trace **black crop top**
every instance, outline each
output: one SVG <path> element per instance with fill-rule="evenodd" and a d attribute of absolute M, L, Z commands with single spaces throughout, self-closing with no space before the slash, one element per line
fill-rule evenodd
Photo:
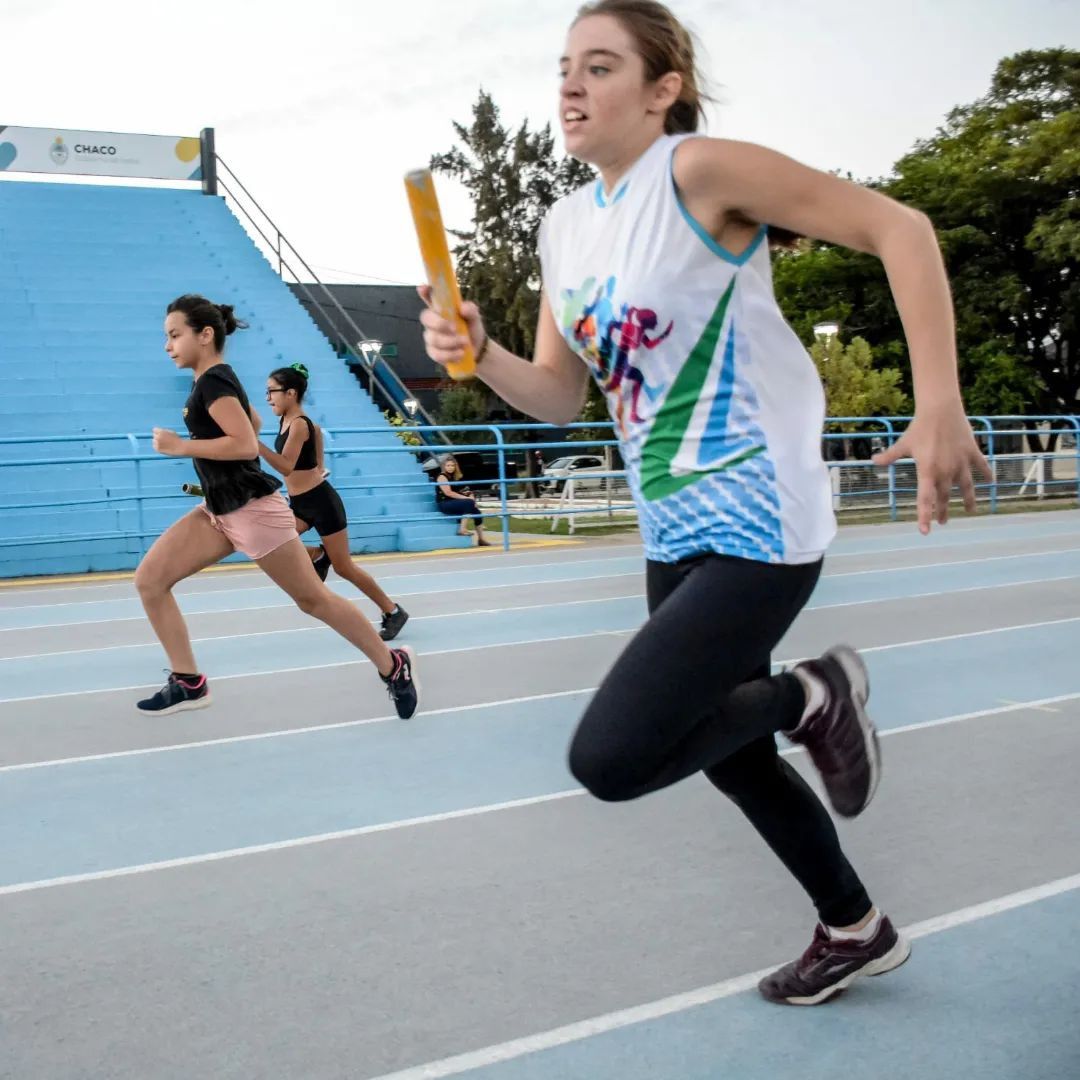
<path fill-rule="evenodd" d="M 261 469 L 258 457 L 250 460 L 225 460 L 205 459 L 195 456 L 193 463 L 203 488 L 207 507 L 213 514 L 225 514 L 239 509 L 252 500 L 266 496 L 278 490 L 281 482 Z M 229 365 L 222 363 L 211 367 L 196 380 L 182 413 L 192 440 L 221 438 L 225 434 L 208 410 L 214 402 L 225 397 L 237 398 L 245 412 L 250 412 L 249 400 L 236 374 Z"/>
<path fill-rule="evenodd" d="M 304 414 L 299 418 L 307 423 L 309 430 L 309 436 L 302 444 L 297 460 L 294 466 L 294 471 L 304 471 L 318 468 L 316 445 L 317 438 L 314 422 Z M 277 453 L 281 454 L 287 442 L 289 427 L 282 427 L 277 435 L 274 445 Z"/>

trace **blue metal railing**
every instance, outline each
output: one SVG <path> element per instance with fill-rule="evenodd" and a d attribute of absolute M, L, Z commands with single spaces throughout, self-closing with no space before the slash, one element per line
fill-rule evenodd
<path fill-rule="evenodd" d="M 596 515 L 604 509 L 595 505 L 548 506 L 523 498 L 531 485 L 559 486 L 574 477 L 514 476 L 515 459 L 539 451 L 557 451 L 560 456 L 605 455 L 618 445 L 610 421 L 572 424 L 558 429 L 542 424 L 456 425 L 437 428 L 419 424 L 395 429 L 400 438 L 387 446 L 385 426 L 326 429 L 325 453 L 330 464 L 393 451 L 418 459 L 443 454 L 481 454 L 490 462 L 492 477 L 471 476 L 451 483 L 451 488 L 484 487 L 494 492 L 498 507 L 481 506 L 484 516 L 499 518 L 504 549 L 509 547 L 511 522 L 515 517 L 571 519 L 576 515 Z M 147 484 L 146 465 L 167 460 L 149 449 L 149 434 L 114 433 L 94 435 L 0 437 L 0 470 L 125 464 L 131 466 L 131 486 L 122 492 L 75 493 L 70 497 L 45 499 L 31 497 L 4 505 L 6 511 L 45 511 L 94 506 L 135 510 L 135 528 L 45 536 L 6 536 L 0 523 L 0 549 L 71 542 L 135 541 L 143 553 L 160 531 L 147 528 L 146 510 L 157 502 L 182 498 L 177 487 Z M 1040 497 L 1080 497 L 1080 417 L 973 416 L 969 422 L 984 444 L 994 472 L 993 480 L 976 485 L 992 512 L 1012 493 L 1022 498 L 1029 487 Z M 916 489 L 913 464 L 904 461 L 881 468 L 869 460 L 846 458 L 827 462 L 834 479 L 834 503 L 838 509 L 882 508 L 895 520 L 903 503 L 913 502 Z M 433 483 L 418 473 L 415 481 L 363 475 L 362 465 L 359 476 L 335 476 L 334 483 L 343 493 L 418 490 L 432 490 L 431 511 L 352 517 L 353 525 L 400 524 L 437 521 Z M 911 422 L 911 417 L 830 417 L 822 437 L 827 459 L 829 444 L 871 441 L 873 450 L 891 446 Z M 1043 439 L 1054 432 L 1072 441 L 1066 450 L 1053 452 L 1024 450 L 1017 454 L 998 452 L 1006 438 L 1029 441 L 1034 434 Z M 613 484 L 625 482 L 625 471 L 614 468 L 588 471 L 589 481 L 604 481 L 610 516 Z M 62 456 L 11 457 L 4 448 L 16 446 L 56 447 Z M 1066 463 L 1073 475 L 1046 478 L 1046 466 Z M 1008 478 L 1007 462 L 1032 464 L 1025 475 Z M 475 433 L 474 442 L 445 445 L 446 437 Z M 562 439 L 567 430 L 592 433 L 592 438 L 570 441 Z M 62 455 L 64 445 L 84 445 L 89 452 Z M 424 445 L 409 445 L 399 436 L 418 435 Z M 366 436 L 379 436 L 378 446 L 363 443 Z M 109 444 L 126 443 L 124 452 Z M 445 515 L 456 520 L 472 515 Z"/>
<path fill-rule="evenodd" d="M 9 511 L 44 510 L 98 506 L 137 510 L 137 529 L 89 533 L 3 537 L 0 525 L 0 549 L 81 541 L 136 540 L 143 554 L 161 531 L 146 529 L 145 515 L 146 503 L 182 498 L 178 488 L 148 491 L 144 484 L 144 464 L 169 460 L 154 452 L 140 452 L 139 439 L 150 442 L 149 434 L 113 433 L 97 435 L 0 437 L 0 468 L 46 468 L 64 466 L 132 465 L 133 490 L 119 494 L 81 495 L 69 498 L 8 503 L 4 508 Z M 439 452 L 476 452 L 497 454 L 496 476 L 489 479 L 472 478 L 451 482 L 451 487 L 497 486 L 504 549 L 509 549 L 509 488 L 542 478 L 516 479 L 507 472 L 507 454 L 517 450 L 570 450 L 617 445 L 614 439 L 573 442 L 508 443 L 503 433 L 556 430 L 545 425 L 458 425 L 439 428 L 440 436 L 423 446 L 385 445 L 386 426 L 325 429 L 324 454 L 332 465 L 335 460 L 394 451 L 414 455 L 431 454 L 430 442 L 438 442 Z M 4 460 L 4 446 L 107 443 L 127 441 L 130 453 L 113 452 Z M 353 482 L 334 481 L 341 492 L 425 489 L 435 491 L 430 479 L 422 478 L 412 481 L 347 478 Z M 434 504 L 430 513 L 351 517 L 351 525 L 396 524 L 436 521 Z M 446 432 L 475 432 L 490 433 L 491 440 L 447 446 L 443 441 Z M 340 439 L 354 435 L 383 437 L 379 445 L 340 445 Z M 394 430 L 432 436 L 433 430 L 419 424 Z M 608 424 L 573 424 L 557 430 L 609 428 Z M 472 515 L 443 515 L 459 521 Z M 612 472 L 612 477 L 622 477 L 622 472 Z"/>
<path fill-rule="evenodd" d="M 991 511 L 996 513 L 1003 489 L 1018 488 L 1018 496 L 1033 483 L 1044 496 L 1048 487 L 1063 498 L 1074 490 L 1080 500 L 1080 418 L 1074 415 L 1033 416 L 999 415 L 967 417 L 975 433 L 982 441 L 993 471 L 992 481 L 976 483 L 976 492 L 985 496 Z M 913 501 L 917 490 L 912 462 L 895 463 L 886 468 L 884 485 L 860 485 L 857 491 L 844 491 L 841 481 L 844 473 L 870 472 L 877 479 L 875 466 L 871 460 L 857 461 L 828 462 L 833 475 L 834 505 L 839 509 L 845 493 L 850 501 L 861 500 L 862 504 L 876 507 L 875 500 L 886 500 L 890 518 L 897 519 L 901 500 Z M 849 440 L 883 440 L 882 449 L 891 445 L 904 433 L 913 416 L 875 418 L 843 417 L 828 418 L 823 438 L 826 443 Z M 1068 435 L 1072 442 L 1071 451 L 1040 451 L 1022 450 L 1017 453 L 998 453 L 1001 440 L 1011 437 L 1027 442 L 1035 435 L 1041 440 Z M 1018 482 L 1002 481 L 999 468 L 1007 463 L 1031 462 L 1035 477 Z M 1045 465 L 1068 461 L 1074 476 L 1046 480 Z M 839 426 L 864 428 L 857 432 L 828 430 Z M 902 468 L 911 478 L 910 483 L 903 483 L 897 474 Z"/>

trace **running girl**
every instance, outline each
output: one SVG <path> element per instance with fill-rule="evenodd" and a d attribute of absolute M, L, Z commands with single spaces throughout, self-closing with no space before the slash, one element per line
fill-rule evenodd
<path fill-rule="evenodd" d="M 409 619 L 408 613 L 392 601 L 369 573 L 357 566 L 351 557 L 344 504 L 335 488 L 324 477 L 321 429 L 304 413 L 303 404 L 309 381 L 308 371 L 302 363 L 274 370 L 267 380 L 266 397 L 280 423 L 273 451 L 261 443 L 258 452 L 267 463 L 284 477 L 298 533 L 314 528 L 319 534 L 321 547 L 308 550 L 319 577 L 325 581 L 331 565 L 339 576 L 350 582 L 379 607 L 382 616 L 380 636 L 384 641 L 394 640 Z"/>
<path fill-rule="evenodd" d="M 557 425 L 571 421 L 582 407 L 589 372 L 605 392 L 637 506 L 647 561 L 648 621 L 616 663 L 585 712 L 569 750 L 570 770 L 601 800 L 630 800 L 701 772 L 736 804 L 809 894 L 821 920 L 807 953 L 761 981 L 760 990 L 771 1001 L 809 1005 L 825 1001 L 858 977 L 892 970 L 907 959 L 911 947 L 876 907 L 841 849 L 833 821 L 811 789 L 776 751 L 777 732 L 806 747 L 837 813 L 853 818 L 870 803 L 881 771 L 876 733 L 866 711 L 868 675 L 857 653 L 842 645 L 781 675 L 770 676 L 770 655 L 813 592 L 835 525 L 820 444 L 825 400 L 811 360 L 776 306 L 766 238 L 770 226 L 872 253 L 884 262 L 910 347 L 916 402 L 914 422 L 878 462 L 914 458 L 919 474 L 918 526 L 947 521 L 949 492 L 958 484 L 968 510 L 974 510 L 972 470 L 989 473 L 965 416 L 959 385 L 949 289 L 933 228 L 926 217 L 875 192 L 810 169 L 763 147 L 697 135 L 703 100 L 690 35 L 667 8 L 653 0 L 601 0 L 579 9 L 559 64 L 561 124 L 568 153 L 597 167 L 600 178 L 556 203 L 540 229 L 543 300 L 532 362 L 489 341 L 476 305 L 462 307 L 481 379 L 518 410 Z M 422 315 L 428 354 L 442 365 L 461 358 L 467 339 L 430 309 Z"/>
<path fill-rule="evenodd" d="M 187 627 L 171 590 L 179 582 L 239 550 L 246 554 L 308 614 L 329 625 L 365 654 L 377 668 L 401 719 L 414 715 L 418 701 L 411 649 L 389 649 L 357 608 L 321 583 L 296 533 L 292 512 L 277 490 L 281 483 L 261 470 L 249 400 L 233 369 L 221 359 L 226 337 L 242 326 L 229 305 L 217 305 L 198 295 L 185 295 L 169 304 L 165 321 L 166 351 L 178 368 L 193 371 L 194 385 L 183 412 L 190 439 L 163 428 L 153 429 L 154 450 L 166 455 L 192 458 L 206 502 L 184 516 L 157 539 L 138 567 L 134 580 L 147 615 L 172 667 L 166 685 L 153 696 L 137 703 L 140 711 L 161 716 L 210 704 L 209 686 L 194 657 Z"/>

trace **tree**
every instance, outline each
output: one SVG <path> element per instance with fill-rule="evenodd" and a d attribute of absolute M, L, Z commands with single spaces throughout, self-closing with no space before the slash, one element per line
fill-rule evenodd
<path fill-rule="evenodd" d="M 513 133 L 502 124 L 499 111 L 491 96 L 482 89 L 473 108 L 472 125 L 453 124 L 461 145 L 431 158 L 431 170 L 457 178 L 471 195 L 474 211 L 471 231 L 450 230 L 458 241 L 454 249 L 459 280 L 466 296 L 481 302 L 487 329 L 501 344 L 519 355 L 531 357 L 539 311 L 540 283 L 538 236 L 543 215 L 559 198 L 585 183 L 594 175 L 590 167 L 569 157 L 556 158 L 550 124 L 531 132 L 526 121 Z"/>
<path fill-rule="evenodd" d="M 811 240 L 802 240 L 793 251 L 782 251 L 774 257 L 773 271 L 775 292 L 782 311 L 802 341 L 809 346 L 815 340 L 814 325 L 825 322 L 837 323 L 847 333 L 859 335 L 870 344 L 881 363 L 904 365 L 908 359 L 902 329 L 881 261 L 872 256 Z"/>
<path fill-rule="evenodd" d="M 999 367 L 1020 360 L 1011 370 L 1030 412 L 1076 412 L 1080 380 L 1080 51 L 1060 49 L 1022 52 L 998 63 L 988 94 L 974 103 L 952 110 L 944 127 L 898 163 L 890 193 L 925 210 L 936 223 L 953 280 L 966 384 L 977 381 L 970 360 L 994 357 Z"/>
<path fill-rule="evenodd" d="M 1076 412 L 1080 377 L 1080 52 L 1060 48 L 1020 53 L 1000 61 L 986 96 L 952 111 L 941 129 L 898 162 L 892 176 L 873 186 L 927 213 L 935 224 L 951 278 L 956 312 L 961 378 L 971 412 Z M 813 322 L 829 318 L 867 339 L 881 364 L 903 365 L 905 390 L 909 389 L 906 346 L 880 262 L 866 256 L 814 242 L 778 259 L 775 271 L 778 300 L 803 340 L 809 342 Z"/>
<path fill-rule="evenodd" d="M 567 435 L 568 441 L 578 441 L 593 442 L 613 438 L 613 432 L 610 423 L 610 415 L 605 398 L 594 380 L 590 377 L 587 384 L 587 397 L 578 418 L 579 422 L 602 423 L 604 427 L 575 429 Z"/>
<path fill-rule="evenodd" d="M 486 422 L 488 410 L 486 396 L 483 392 L 471 385 L 459 384 L 442 391 L 439 396 L 437 413 L 439 425 L 473 425 Z M 487 441 L 480 431 L 451 431 L 446 434 L 452 443 L 467 444 Z"/>
<path fill-rule="evenodd" d="M 846 347 L 838 335 L 827 339 L 819 336 L 809 350 L 821 378 L 826 396 L 826 415 L 832 417 L 866 417 L 900 415 L 907 411 L 908 401 L 900 386 L 901 372 L 894 368 L 875 368 L 872 349 L 865 339 L 856 336 Z"/>

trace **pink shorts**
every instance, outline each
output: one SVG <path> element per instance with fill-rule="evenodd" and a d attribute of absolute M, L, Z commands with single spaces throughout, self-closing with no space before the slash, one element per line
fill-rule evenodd
<path fill-rule="evenodd" d="M 200 507 L 207 515 L 215 529 L 231 543 L 236 550 L 255 560 L 263 558 L 298 536 L 293 513 L 285 499 L 278 492 L 251 501 L 236 511 L 216 516 L 204 504 Z"/>

